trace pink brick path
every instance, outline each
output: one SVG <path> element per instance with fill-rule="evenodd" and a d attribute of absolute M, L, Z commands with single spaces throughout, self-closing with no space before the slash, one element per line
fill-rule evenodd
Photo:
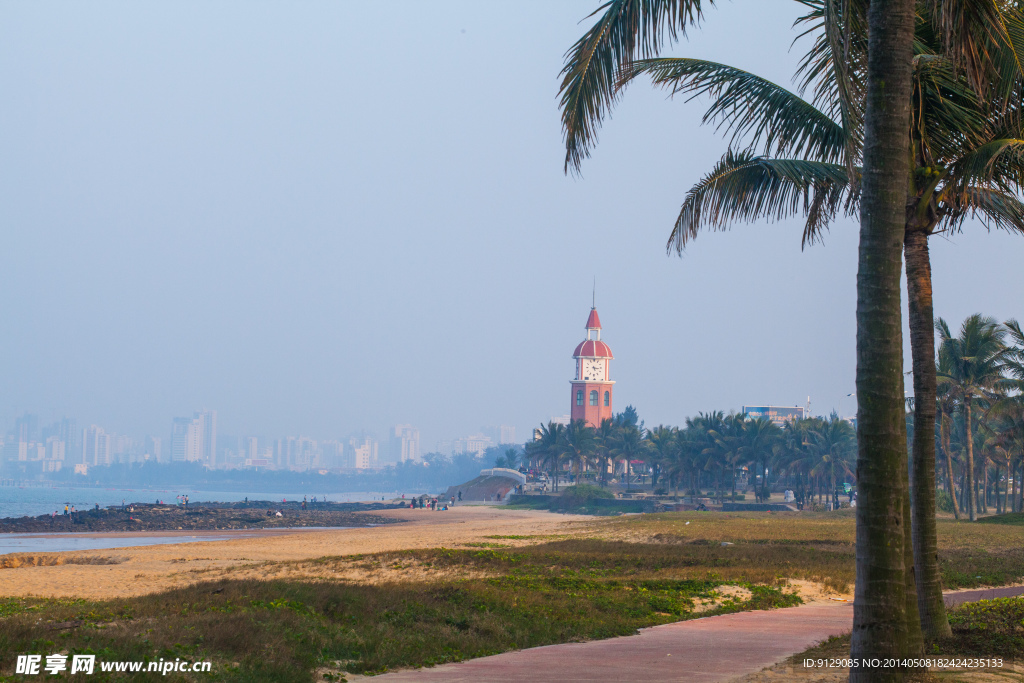
<path fill-rule="evenodd" d="M 618 682 L 634 683 L 676 681 L 699 683 L 717 683 L 758 671 L 833 635 L 844 634 L 851 629 L 853 606 L 847 603 L 818 604 L 778 610 L 745 612 L 673 623 L 641 630 L 639 634 L 597 641 L 544 646 L 425 669 L 398 671 L 371 678 L 374 683 L 433 682 L 455 683 Z M 947 604 L 1024 594 L 1024 586 L 952 593 L 946 595 Z"/>

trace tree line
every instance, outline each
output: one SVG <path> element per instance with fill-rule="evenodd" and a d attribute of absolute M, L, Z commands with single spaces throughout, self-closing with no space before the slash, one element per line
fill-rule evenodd
<path fill-rule="evenodd" d="M 533 442 L 501 454 L 495 464 L 508 468 L 522 464 L 550 475 L 556 491 L 560 474 L 606 486 L 616 476 L 629 488 L 639 475 L 649 475 L 652 490 L 661 487 L 677 495 L 697 495 L 706 489 L 719 499 L 736 497 L 739 482 L 752 489 L 758 502 L 768 500 L 772 488 L 789 487 L 799 503 L 815 497 L 833 509 L 839 508 L 839 488 L 845 483 L 856 483 L 857 440 L 853 424 L 837 415 L 790 420 L 780 427 L 766 418 L 748 418 L 745 414 L 711 411 L 686 419 L 682 426 L 645 427 L 635 408 L 630 406 L 595 429 L 582 420 L 541 425 Z M 1024 511 L 1024 334 L 1016 319 L 1001 323 L 977 313 L 965 319 L 956 336 L 941 317 L 935 326 L 939 341 L 936 374 L 938 381 L 934 443 L 944 460 L 935 462 L 941 505 L 960 519 L 962 513 L 973 520 L 993 506 L 996 513 Z M 907 412 L 908 440 L 913 441 L 915 411 Z"/>
<path fill-rule="evenodd" d="M 576 481 L 590 480 L 605 487 L 616 477 L 629 489 L 639 476 L 649 476 L 652 489 L 691 496 L 707 491 L 713 499 L 737 498 L 738 487 L 753 489 L 757 501 L 767 501 L 773 488 L 783 485 L 793 489 L 796 500 L 802 503 L 817 495 L 818 503 L 839 507 L 838 490 L 844 482 L 853 482 L 857 443 L 852 423 L 836 415 L 792 420 L 780 426 L 765 418 L 749 418 L 745 414 L 711 411 L 686 419 L 682 426 L 660 425 L 647 429 L 631 405 L 622 413 L 602 421 L 599 427 L 588 426 L 584 420 L 574 420 L 567 425 L 551 422 L 538 428 L 536 441 L 526 444 L 523 458 L 524 464 L 549 474 L 557 491 L 558 475 L 568 474 Z"/>
<path fill-rule="evenodd" d="M 1024 398 L 1021 393 L 1024 383 L 1024 335 L 1018 322 L 1012 319 L 1000 325 L 995 319 L 976 314 L 967 318 L 956 335 L 952 334 L 946 321 L 939 317 L 936 327 L 940 341 L 936 370 L 938 393 L 935 441 L 945 460 L 938 468 L 945 487 L 949 507 L 958 520 L 963 514 L 973 521 L 979 513 L 987 513 L 990 500 L 998 513 L 1024 511 Z"/>
<path fill-rule="evenodd" d="M 701 23 L 714 0 L 610 0 L 593 12 L 594 24 L 567 50 L 560 93 L 567 172 L 578 172 L 596 143 L 598 129 L 630 82 L 642 73 L 674 94 L 711 100 L 703 120 L 729 136 L 729 148 L 719 164 L 686 194 L 667 247 L 680 252 L 702 229 L 725 230 L 735 222 L 805 217 L 803 242 L 815 242 L 840 215 L 859 216 L 856 335 L 858 426 L 857 576 L 851 656 L 858 662 L 874 657 L 912 657 L 924 652 L 924 638 L 950 636 L 937 565 L 935 427 L 938 398 L 929 236 L 960 231 L 968 218 L 1015 233 L 1024 232 L 1024 204 L 1018 199 L 1024 180 L 1024 61 L 1024 6 L 995 0 L 796 0 L 806 12 L 796 24 L 811 44 L 799 66 L 795 93 L 746 71 L 701 59 L 664 57 L 660 54 Z M 903 385 L 901 273 L 905 259 L 914 389 L 914 431 L 909 445 Z M 906 670 L 883 671 L 855 665 L 850 681 L 901 680 Z M 971 511 L 977 496 L 973 462 L 965 487 Z M 974 395 L 962 401 L 966 428 L 972 430 Z M 969 460 L 973 449 L 973 431 L 965 438 Z"/>

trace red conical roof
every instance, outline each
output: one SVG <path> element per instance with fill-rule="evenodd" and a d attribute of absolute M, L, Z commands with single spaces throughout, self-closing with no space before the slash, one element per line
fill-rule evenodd
<path fill-rule="evenodd" d="M 614 358 L 609 346 L 605 342 L 597 340 L 585 340 L 578 345 L 573 353 L 573 357 L 610 358 Z"/>
<path fill-rule="evenodd" d="M 588 329 L 600 329 L 601 325 L 598 314 L 596 308 L 592 308 L 589 315 L 587 322 L 585 326 Z"/>

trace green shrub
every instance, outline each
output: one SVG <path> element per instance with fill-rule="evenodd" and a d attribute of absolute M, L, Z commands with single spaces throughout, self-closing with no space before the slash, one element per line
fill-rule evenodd
<path fill-rule="evenodd" d="M 953 504 L 953 499 L 947 490 L 943 489 L 938 489 L 936 492 L 936 500 L 935 498 L 936 508 L 940 511 L 948 513 L 953 513 L 954 509 Z"/>
<path fill-rule="evenodd" d="M 606 489 L 601 488 L 597 486 L 586 484 L 580 484 L 567 487 L 563 490 L 562 497 L 575 499 L 578 505 L 588 501 L 598 499 L 613 499 L 614 495 Z"/>
<path fill-rule="evenodd" d="M 1024 650 L 1024 597 L 1011 597 L 967 603 L 950 610 L 948 616 L 954 637 L 940 643 L 941 651 L 1015 658 Z"/>

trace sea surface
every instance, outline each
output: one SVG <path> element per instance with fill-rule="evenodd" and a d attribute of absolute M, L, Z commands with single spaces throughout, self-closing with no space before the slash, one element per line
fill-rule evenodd
<path fill-rule="evenodd" d="M 189 533 L 169 533 L 158 535 L 148 535 L 144 532 L 118 533 L 0 533 L 0 556 L 10 553 L 62 552 L 144 546 L 160 544 L 174 544 L 215 541 L 246 538 L 263 535 L 255 531 L 238 531 L 231 533 L 198 531 Z M 325 529 L 344 529 L 349 527 L 329 527 L 317 528 L 304 527 L 290 529 L 299 532 L 321 531 Z M 274 529 L 274 533 L 290 530 L 280 526 Z"/>
<path fill-rule="evenodd" d="M 66 504 L 81 510 L 92 508 L 97 504 L 102 508 L 129 503 L 154 503 L 158 500 L 168 504 L 176 503 L 179 495 L 188 495 L 190 503 L 211 502 L 235 502 L 245 500 L 289 501 L 302 500 L 304 494 L 310 499 L 314 496 L 300 492 L 255 493 L 210 491 L 191 488 L 91 488 L 16 486 L 0 486 L 0 518 L 47 515 L 56 512 L 61 515 Z M 317 499 L 332 502 L 350 502 L 391 500 L 407 492 L 342 492 L 340 493 L 316 494 Z"/>
<path fill-rule="evenodd" d="M 226 535 L 207 535 L 201 534 L 177 536 L 112 535 L 106 534 L 36 534 L 9 533 L 0 535 L 0 554 L 34 552 L 61 552 L 83 550 L 108 549 L 159 544 L 165 544 L 225 540 L 233 537 Z"/>

